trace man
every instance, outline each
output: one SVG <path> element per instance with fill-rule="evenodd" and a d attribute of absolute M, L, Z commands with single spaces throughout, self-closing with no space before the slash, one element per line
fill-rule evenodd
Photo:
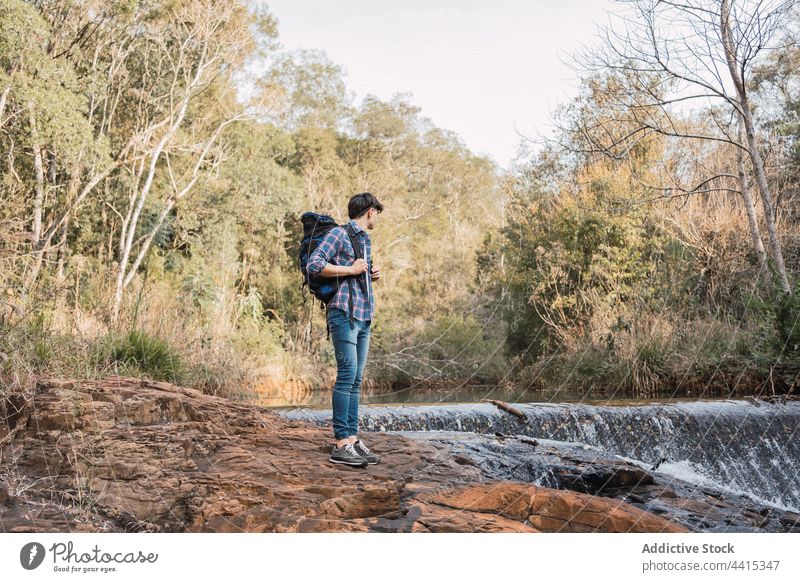
<path fill-rule="evenodd" d="M 372 282 L 380 278 L 379 270 L 371 268 L 371 242 L 367 231 L 374 228 L 378 214 L 383 211 L 383 206 L 373 194 L 366 192 L 352 196 L 348 204 L 348 212 L 363 259 L 358 259 L 345 227 L 338 226 L 331 229 L 309 257 L 307 270 L 310 275 L 326 277 L 341 277 L 337 293 L 327 304 L 326 316 L 337 361 L 337 375 L 332 397 L 332 420 L 335 442 L 330 457 L 330 462 L 362 467 L 379 462 L 379 457 L 370 451 L 358 436 L 358 407 L 363 371 L 368 353 L 371 323 L 374 312 Z"/>

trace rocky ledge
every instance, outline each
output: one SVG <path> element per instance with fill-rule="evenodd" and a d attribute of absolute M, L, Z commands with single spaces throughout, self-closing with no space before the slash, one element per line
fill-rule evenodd
<path fill-rule="evenodd" d="M 383 462 L 362 470 L 328 463 L 330 430 L 303 421 L 285 419 L 264 409 L 165 383 L 118 377 L 96 381 L 37 380 L 33 386 L 9 392 L 0 403 L 0 532 L 144 531 L 179 532 L 445 531 L 452 532 L 682 532 L 697 529 L 680 503 L 681 489 L 671 487 L 659 506 L 660 495 L 646 471 L 633 472 L 614 462 L 591 463 L 585 455 L 571 466 L 586 465 L 578 473 L 562 470 L 563 479 L 553 487 L 506 479 L 496 462 L 477 462 L 490 454 L 495 461 L 505 454 L 496 444 L 470 448 L 448 439 L 412 438 L 398 434 L 374 433 L 365 438 Z M 690 499 L 692 516 L 714 509 L 716 500 Z M 612 497 L 596 485 L 598 470 L 615 479 Z"/>

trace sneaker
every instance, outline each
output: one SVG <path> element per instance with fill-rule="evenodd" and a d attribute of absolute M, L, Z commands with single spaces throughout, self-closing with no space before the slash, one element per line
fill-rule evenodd
<path fill-rule="evenodd" d="M 343 464 L 352 466 L 367 467 L 368 461 L 357 452 L 352 444 L 349 443 L 341 447 L 334 446 L 329 459 L 331 463 Z"/>
<path fill-rule="evenodd" d="M 379 456 L 371 452 L 367 446 L 359 439 L 353 445 L 353 447 L 357 453 L 367 460 L 368 464 L 377 464 L 380 460 Z"/>

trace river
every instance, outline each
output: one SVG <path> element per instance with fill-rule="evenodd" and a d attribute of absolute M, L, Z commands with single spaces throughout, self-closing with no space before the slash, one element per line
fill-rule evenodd
<path fill-rule="evenodd" d="M 486 386 L 457 391 L 436 389 L 391 391 L 364 395 L 360 415 L 362 429 L 368 431 L 459 431 L 493 436 L 497 433 L 519 435 L 585 445 L 636 463 L 642 466 L 689 482 L 746 495 L 756 501 L 792 511 L 800 511 L 800 402 L 792 401 L 780 404 L 720 398 L 641 400 L 587 397 L 572 392 L 530 393 Z M 324 426 L 330 423 L 330 391 L 318 391 L 287 398 L 275 396 L 259 398 L 257 402 L 291 418 L 301 418 Z M 503 411 L 481 399 L 502 400 L 511 404 L 524 414 L 525 420 Z"/>

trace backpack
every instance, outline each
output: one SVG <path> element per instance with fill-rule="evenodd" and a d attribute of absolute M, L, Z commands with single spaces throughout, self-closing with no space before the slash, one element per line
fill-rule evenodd
<path fill-rule="evenodd" d="M 307 287 L 320 302 L 320 308 L 324 309 L 337 292 L 342 279 L 355 278 L 358 282 L 362 290 L 366 294 L 366 278 L 362 276 L 350 275 L 352 276 L 325 277 L 309 275 L 307 271 L 308 260 L 311 254 L 319 245 L 330 230 L 338 225 L 331 216 L 310 212 L 305 212 L 300 217 L 303 227 L 303 236 L 299 251 L 299 266 L 304 279 L 301 288 L 305 306 L 306 296 L 303 289 Z M 342 226 L 350 238 L 354 251 L 356 259 L 363 258 L 361 247 L 355 240 L 355 234 L 349 223 Z M 348 290 L 350 294 L 350 324 L 353 328 L 353 306 L 352 287 L 348 284 Z M 330 330 L 328 326 L 328 338 L 330 335 Z"/>

